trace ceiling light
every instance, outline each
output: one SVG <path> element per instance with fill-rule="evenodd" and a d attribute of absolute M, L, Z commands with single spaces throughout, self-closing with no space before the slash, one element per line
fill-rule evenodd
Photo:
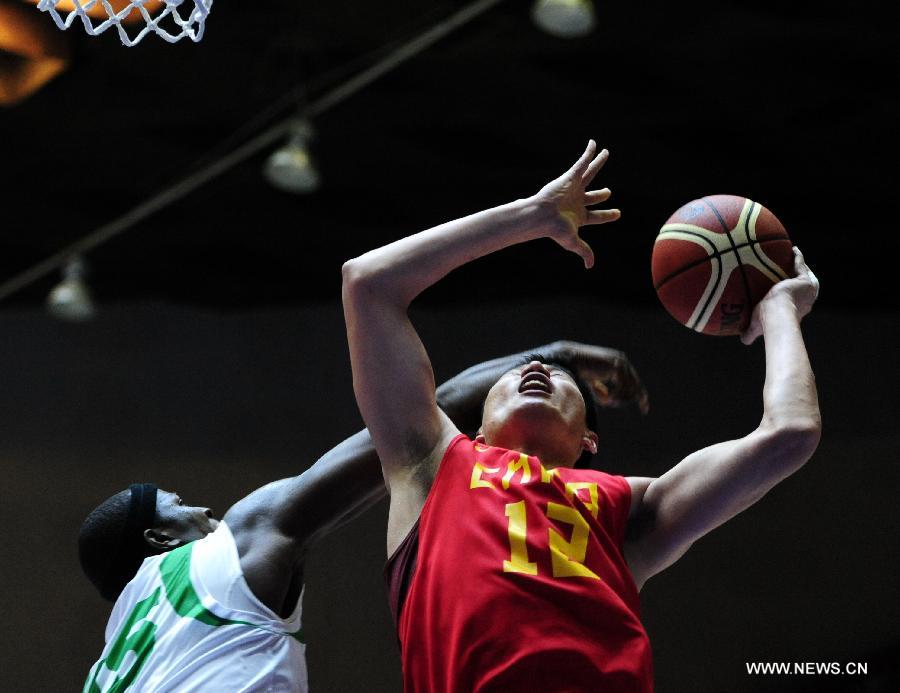
<path fill-rule="evenodd" d="M 590 33 L 595 25 L 595 15 L 592 0 L 536 0 L 532 8 L 532 19 L 541 29 L 550 34 L 562 38 L 575 38 L 584 36 Z"/>
<path fill-rule="evenodd" d="M 291 125 L 288 142 L 268 158 L 264 170 L 265 176 L 273 186 L 290 193 L 311 193 L 318 189 L 321 177 L 315 167 L 307 148 L 308 143 L 312 138 L 312 128 L 308 121 L 298 119 Z"/>
<path fill-rule="evenodd" d="M 63 268 L 63 280 L 52 289 L 47 298 L 46 303 L 48 310 L 53 316 L 67 321 L 78 322 L 87 320 L 97 314 L 90 290 L 84 280 L 86 269 L 84 263 L 80 258 L 76 257 L 69 261 Z"/>

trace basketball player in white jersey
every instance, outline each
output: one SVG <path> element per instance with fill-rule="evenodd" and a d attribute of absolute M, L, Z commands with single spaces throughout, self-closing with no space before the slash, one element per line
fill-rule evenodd
<path fill-rule="evenodd" d="M 106 630 L 104 651 L 87 676 L 83 691 L 93 693 L 203 691 L 307 691 L 307 675 L 301 621 L 304 557 L 312 542 L 361 513 L 385 495 L 381 468 L 366 430 L 343 441 L 299 476 L 272 482 L 236 502 L 218 522 L 209 508 L 186 505 L 177 493 L 138 483 L 102 502 L 85 520 L 79 538 L 79 553 L 84 572 L 105 598 L 115 602 Z M 571 369 L 600 405 L 617 406 L 634 401 L 646 408 L 646 395 L 632 366 L 620 351 L 569 342 L 557 342 L 541 348 L 542 354 Z M 496 378 L 524 360 L 519 354 L 476 365 L 437 388 L 437 401 L 459 428 L 475 432 L 480 420 L 480 405 Z"/>

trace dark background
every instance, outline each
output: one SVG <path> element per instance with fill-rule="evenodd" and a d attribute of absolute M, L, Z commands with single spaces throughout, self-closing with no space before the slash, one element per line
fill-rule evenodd
<path fill-rule="evenodd" d="M 569 165 L 592 136 L 613 152 L 602 178 L 624 213 L 620 223 L 586 233 L 599 257 L 592 273 L 547 240 L 508 250 L 454 273 L 420 300 L 416 318 L 441 378 L 479 360 L 565 337 L 624 348 L 650 388 L 652 413 L 612 412 L 602 421 L 601 466 L 618 474 L 658 474 L 698 447 L 752 431 L 761 413 L 762 347 L 694 335 L 663 314 L 649 282 L 649 256 L 656 230 L 678 206 L 701 195 L 724 192 L 751 196 L 777 213 L 823 282 L 822 297 L 804 327 L 822 399 L 826 434 L 813 461 L 753 508 L 695 546 L 678 564 L 649 583 L 642 594 L 660 691 L 887 690 L 897 689 L 897 460 L 895 340 L 900 332 L 891 269 L 896 150 L 890 148 L 898 117 L 896 40 L 882 13 L 887 4 L 719 2 L 598 4 L 598 30 L 589 38 L 566 42 L 542 34 L 528 21 L 528 4 L 509 1 L 319 119 L 313 150 L 324 180 L 320 192 L 299 198 L 271 189 L 259 175 L 265 152 L 88 255 L 101 312 L 94 323 L 68 326 L 45 317 L 40 304 L 56 278 L 48 277 L 0 304 L 0 461 L 4 474 L 0 523 L 7 533 L 0 663 L 8 690 L 75 690 L 100 650 L 108 608 L 79 574 L 74 544 L 80 520 L 100 500 L 138 478 L 149 479 L 219 511 L 267 480 L 298 472 L 361 424 L 352 397 L 338 294 L 341 262 L 374 246 L 453 217 L 530 194 Z M 15 275 L 291 112 L 283 95 L 302 83 L 310 100 L 462 4 L 454 2 L 273 2 L 215 4 L 202 43 L 168 45 L 152 37 L 128 50 L 112 35 L 90 38 L 71 30 L 72 68 L 24 104 L 0 112 L 0 279 Z M 311 557 L 305 612 L 312 686 L 319 691 L 399 690 L 399 662 L 381 584 L 385 515 L 381 507 L 322 543 Z M 745 661 L 868 661 L 865 678 L 748 677 Z"/>

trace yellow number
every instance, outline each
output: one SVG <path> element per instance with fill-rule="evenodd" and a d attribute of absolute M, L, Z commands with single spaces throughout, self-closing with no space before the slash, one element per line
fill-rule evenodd
<path fill-rule="evenodd" d="M 547 508 L 547 518 L 568 524 L 574 527 L 569 541 L 552 527 L 548 529 L 552 571 L 553 576 L 558 578 L 575 577 L 584 577 L 600 580 L 599 576 L 584 565 L 590 531 L 587 522 L 581 514 L 573 507 L 550 502 Z M 538 575 L 537 563 L 529 561 L 526 542 L 527 528 L 526 506 L 524 500 L 514 503 L 506 504 L 505 513 L 508 518 L 508 534 L 510 546 L 510 560 L 503 560 L 503 571 Z"/>
<path fill-rule="evenodd" d="M 510 547 L 510 560 L 504 560 L 503 565 L 504 572 L 524 573 L 530 575 L 537 575 L 538 571 L 537 564 L 528 560 L 526 537 L 526 510 L 524 500 L 515 503 L 505 504 L 505 514 L 509 519 L 508 532 Z"/>
<path fill-rule="evenodd" d="M 573 500 L 573 497 L 578 497 L 587 508 L 595 520 L 598 516 L 599 507 L 598 494 L 598 485 L 594 482 L 570 482 L 565 485 L 566 495 L 569 500 Z M 587 502 L 576 493 L 582 489 L 588 489 L 590 502 Z"/>
<path fill-rule="evenodd" d="M 551 555 L 552 572 L 554 577 L 586 577 L 599 580 L 600 578 L 583 564 L 586 555 L 589 530 L 587 522 L 581 514 L 573 507 L 550 502 L 547 509 L 547 518 L 573 525 L 572 538 L 567 541 L 561 534 L 551 527 L 549 531 L 549 544 Z"/>

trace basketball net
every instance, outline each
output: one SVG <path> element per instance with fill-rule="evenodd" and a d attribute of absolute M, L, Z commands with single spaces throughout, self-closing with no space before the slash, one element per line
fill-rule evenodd
<path fill-rule="evenodd" d="M 66 31 L 79 17 L 89 35 L 97 35 L 112 27 L 116 28 L 124 45 L 133 46 L 149 33 L 153 32 L 172 44 L 186 37 L 197 43 L 203 36 L 205 20 L 211 10 L 212 0 L 130 0 L 126 3 L 117 2 L 118 11 L 106 0 L 40 0 L 37 5 L 39 10 L 49 13 L 59 28 Z M 123 25 L 136 22 L 133 14 L 139 14 L 138 21 L 142 20 L 144 25 L 132 39 Z M 164 5 L 163 9 L 155 16 L 144 6 L 148 3 L 155 6 Z M 59 5 L 75 6 L 70 10 L 56 7 Z"/>

